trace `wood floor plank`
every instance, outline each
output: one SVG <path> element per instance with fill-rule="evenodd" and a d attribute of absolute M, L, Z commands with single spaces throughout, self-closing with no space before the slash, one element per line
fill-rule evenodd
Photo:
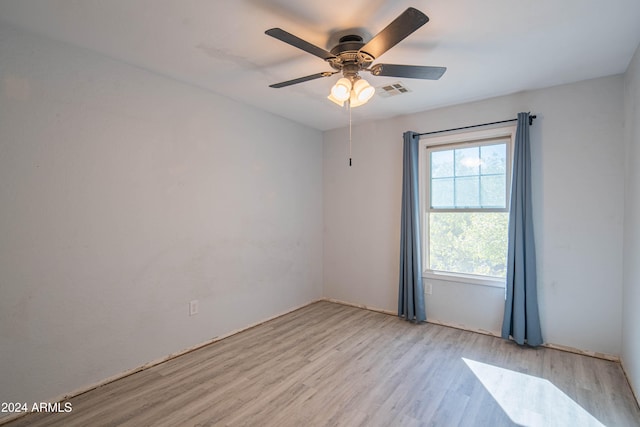
<path fill-rule="evenodd" d="M 619 364 L 549 348 L 529 349 L 497 338 L 433 324 L 411 324 L 392 316 L 329 302 L 319 302 L 153 367 L 72 398 L 72 413 L 35 413 L 9 423 L 5 426 L 307 426 L 467 426 L 562 425 L 571 420 L 594 426 L 640 426 L 640 412 Z"/>

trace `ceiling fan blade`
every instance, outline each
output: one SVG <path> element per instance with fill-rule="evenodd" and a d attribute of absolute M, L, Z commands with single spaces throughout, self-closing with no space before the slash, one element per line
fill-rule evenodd
<path fill-rule="evenodd" d="M 368 70 L 375 76 L 383 76 L 398 77 L 433 80 L 438 80 L 446 72 L 446 67 L 423 66 L 388 64 L 376 64 Z"/>
<path fill-rule="evenodd" d="M 266 31 L 264 33 L 275 38 L 325 60 L 335 58 L 335 55 L 302 39 L 279 28 L 273 28 Z"/>
<path fill-rule="evenodd" d="M 360 51 L 370 55 L 374 58 L 377 58 L 391 48 L 429 21 L 429 19 L 423 12 L 411 7 L 406 10 L 362 47 Z"/>
<path fill-rule="evenodd" d="M 280 88 L 300 83 L 316 79 L 323 77 L 328 77 L 338 72 L 323 72 L 287 81 L 275 84 L 270 85 L 269 87 L 276 88 Z"/>

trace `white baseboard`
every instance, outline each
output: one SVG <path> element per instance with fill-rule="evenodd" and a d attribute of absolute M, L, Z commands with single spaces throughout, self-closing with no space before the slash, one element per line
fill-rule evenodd
<path fill-rule="evenodd" d="M 382 309 L 361 304 L 357 304 L 339 300 L 331 298 L 322 298 L 321 300 L 330 302 L 343 305 L 348 306 L 364 309 L 389 315 L 397 316 L 397 313 L 387 310 Z"/>
<path fill-rule="evenodd" d="M 625 366 L 624 360 L 620 357 L 620 363 L 624 374 L 626 378 L 633 395 L 639 408 L 640 408 L 640 394 L 636 392 L 636 391 L 633 386 L 633 385 L 629 379 L 630 378 L 626 371 Z"/>
<path fill-rule="evenodd" d="M 544 343 L 542 346 L 549 348 L 582 355 L 615 362 L 620 364 L 620 357 L 616 355 L 579 349 L 571 347 L 558 344 L 548 343 Z"/>

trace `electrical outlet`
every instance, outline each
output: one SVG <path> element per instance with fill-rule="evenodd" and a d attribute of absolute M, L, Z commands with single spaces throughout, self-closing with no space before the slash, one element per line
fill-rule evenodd
<path fill-rule="evenodd" d="M 189 304 L 189 315 L 192 316 L 198 314 L 199 308 L 198 300 L 191 300 Z"/>
<path fill-rule="evenodd" d="M 428 295 L 431 295 L 432 293 L 432 283 L 428 282 L 425 282 L 424 287 L 424 293 Z"/>

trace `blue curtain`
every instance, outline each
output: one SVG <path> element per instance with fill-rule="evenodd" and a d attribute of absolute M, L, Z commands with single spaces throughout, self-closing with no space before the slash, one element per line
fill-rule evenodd
<path fill-rule="evenodd" d="M 410 321 L 421 322 L 426 320 L 421 264 L 420 221 L 418 179 L 419 134 L 412 132 L 403 133 L 404 142 L 401 225 L 400 267 L 399 280 L 398 315 Z"/>
<path fill-rule="evenodd" d="M 534 347 L 543 343 L 539 319 L 536 278 L 536 260 L 532 216 L 530 143 L 529 132 L 529 113 L 519 113 L 515 140 L 509 223 L 505 306 L 502 330 L 502 337 L 507 339 L 511 336 L 515 342 L 521 345 L 525 344 Z"/>

